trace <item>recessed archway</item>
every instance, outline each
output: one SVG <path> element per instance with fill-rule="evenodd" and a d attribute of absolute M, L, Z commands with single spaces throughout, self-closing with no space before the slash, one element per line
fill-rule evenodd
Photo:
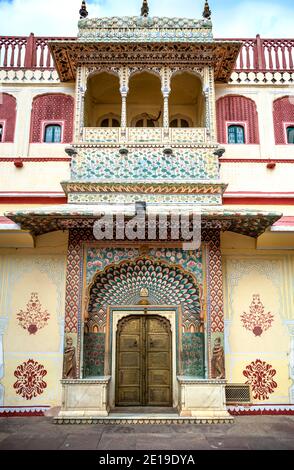
<path fill-rule="evenodd" d="M 187 72 L 177 72 L 172 76 L 171 83 L 171 92 L 169 98 L 169 109 L 170 123 L 177 119 L 180 128 L 181 120 L 186 121 L 189 125 L 185 125 L 182 127 L 204 127 L 205 112 L 205 101 L 202 90 L 202 83 L 199 77 L 193 73 Z M 182 118 L 179 121 L 178 117 Z"/>
<path fill-rule="evenodd" d="M 85 108 L 84 115 L 85 127 L 117 127 L 117 120 L 120 125 L 121 107 L 121 96 L 119 88 L 119 79 L 117 75 L 106 72 L 102 72 L 90 76 L 88 80 L 87 91 L 85 97 Z M 108 119 L 108 126 L 105 125 L 105 120 Z"/>
<path fill-rule="evenodd" d="M 96 274 L 88 290 L 89 294 L 87 310 L 87 316 L 84 327 L 84 376 L 102 376 L 105 372 L 105 343 L 106 337 L 109 333 L 107 329 L 107 313 L 110 306 L 134 306 L 140 303 L 142 289 L 146 289 L 148 293 L 149 304 L 155 306 L 175 306 L 182 314 L 177 320 L 177 326 L 179 334 L 182 338 L 182 344 L 178 347 L 182 349 L 181 358 L 184 372 L 188 372 L 194 370 L 199 369 L 199 377 L 203 372 L 204 361 L 203 350 L 203 332 L 201 316 L 201 301 L 199 287 L 193 275 L 187 272 L 177 265 L 173 265 L 147 257 L 140 257 L 131 261 L 127 260 L 120 263 L 108 266 L 105 270 Z M 189 356 L 187 352 L 192 346 L 195 354 L 195 364 L 188 361 Z"/>
<path fill-rule="evenodd" d="M 131 76 L 129 84 L 129 91 L 127 99 L 127 110 L 129 127 L 158 127 L 162 125 L 163 99 L 161 88 L 161 82 L 160 77 L 150 72 L 145 71 L 143 72 L 137 73 Z"/>

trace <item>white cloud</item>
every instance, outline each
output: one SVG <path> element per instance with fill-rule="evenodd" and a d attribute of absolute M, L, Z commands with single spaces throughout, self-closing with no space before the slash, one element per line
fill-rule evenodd
<path fill-rule="evenodd" d="M 210 0 L 213 13 L 214 32 L 216 37 L 254 37 L 258 32 L 264 37 L 293 37 L 293 8 L 287 1 L 243 0 L 236 1 Z M 14 0 L 11 4 L 8 0 L 0 1 L 0 29 L 1 35 L 28 35 L 32 32 L 39 36 L 75 36 L 77 32 L 78 13 L 82 0 Z M 151 14 L 161 16 L 168 16 L 201 17 L 204 1 L 186 0 L 150 0 L 150 8 Z M 118 16 L 139 14 L 142 0 L 88 0 L 88 7 L 90 17 L 119 15 Z"/>

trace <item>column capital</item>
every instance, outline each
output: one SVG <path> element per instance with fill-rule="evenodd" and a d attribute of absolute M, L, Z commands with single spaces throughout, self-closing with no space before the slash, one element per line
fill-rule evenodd
<path fill-rule="evenodd" d="M 287 326 L 290 336 L 293 336 L 294 338 L 294 320 L 284 320 L 283 322 L 285 326 Z"/>
<path fill-rule="evenodd" d="M 0 317 L 0 335 L 3 335 L 5 332 L 8 322 L 8 317 Z"/>

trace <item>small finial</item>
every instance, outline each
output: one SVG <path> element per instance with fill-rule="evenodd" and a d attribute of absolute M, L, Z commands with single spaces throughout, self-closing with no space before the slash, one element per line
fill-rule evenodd
<path fill-rule="evenodd" d="M 141 16 L 146 17 L 148 17 L 149 13 L 149 9 L 148 2 L 147 0 L 143 0 L 143 2 L 141 10 Z"/>
<path fill-rule="evenodd" d="M 85 19 L 88 15 L 88 13 L 86 5 L 86 1 L 84 0 L 82 2 L 81 8 L 79 12 L 80 16 L 80 19 Z"/>
<path fill-rule="evenodd" d="M 211 15 L 212 13 L 210 9 L 208 1 L 205 1 L 205 3 L 202 17 L 206 19 L 211 19 Z"/>

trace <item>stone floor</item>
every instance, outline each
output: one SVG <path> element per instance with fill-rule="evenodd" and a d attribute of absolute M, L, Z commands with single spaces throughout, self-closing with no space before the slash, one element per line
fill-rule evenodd
<path fill-rule="evenodd" d="M 95 450 L 219 450 L 223 449 L 252 450 L 294 450 L 294 416 L 246 416 L 235 418 L 234 424 L 218 425 L 100 425 L 54 425 L 51 417 L 0 418 L 0 450 Z"/>

